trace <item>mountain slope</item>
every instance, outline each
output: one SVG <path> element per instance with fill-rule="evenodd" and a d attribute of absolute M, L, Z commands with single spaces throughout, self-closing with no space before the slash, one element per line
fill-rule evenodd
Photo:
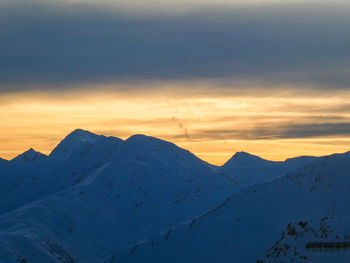
<path fill-rule="evenodd" d="M 3 171 L 2 175 L 3 179 L 13 176 L 19 177 L 15 186 L 6 190 L 7 194 L 4 198 L 0 198 L 0 212 L 7 212 L 29 203 L 63 190 L 71 186 L 82 178 L 94 172 L 99 167 L 109 160 L 112 152 L 116 150 L 123 140 L 113 137 L 107 137 L 93 134 L 89 132 L 78 129 L 69 134 L 52 152 L 48 158 L 41 159 L 34 162 L 14 162 L 10 170 Z"/>
<path fill-rule="evenodd" d="M 79 129 L 76 129 L 63 139 L 55 148 L 51 153 L 49 157 L 57 159 L 68 158 L 73 154 L 79 154 L 90 151 L 89 147 L 94 144 L 100 139 L 105 138 L 105 136 L 93 134 L 91 132 Z"/>
<path fill-rule="evenodd" d="M 16 170 L 23 166 L 24 178 L 10 193 L 0 199 L 2 213 L 0 217 L 0 259 L 9 262 L 15 262 L 19 259 L 29 262 L 98 262 L 117 249 L 133 243 L 142 238 L 153 235 L 170 225 L 189 219 L 218 204 L 238 188 L 235 182 L 217 172 L 215 167 L 199 159 L 191 153 L 172 144 L 158 139 L 141 135 L 133 136 L 125 141 L 113 137 L 95 136 L 81 130 L 67 136 L 55 149 L 46 160 L 29 163 L 16 163 Z"/>
<path fill-rule="evenodd" d="M 348 172 L 350 168 L 350 153 L 328 156 L 315 161 L 302 168 L 283 177 L 267 183 L 250 187 L 233 196 L 216 209 L 208 213 L 180 225 L 165 229 L 164 233 L 113 254 L 103 262 L 206 262 L 259 262 L 273 245 L 281 237 L 281 233 L 290 223 L 302 221 L 315 220 L 328 216 L 347 217 L 350 213 L 350 208 L 348 204 L 350 200 L 350 177 Z M 278 259 L 270 262 L 285 262 Z M 316 257 L 314 261 L 304 261 L 307 262 L 318 262 Z M 348 257 L 339 257 L 339 259 L 348 259 Z M 341 230 L 338 235 L 346 233 Z M 347 261 L 336 261 L 346 263 Z"/>

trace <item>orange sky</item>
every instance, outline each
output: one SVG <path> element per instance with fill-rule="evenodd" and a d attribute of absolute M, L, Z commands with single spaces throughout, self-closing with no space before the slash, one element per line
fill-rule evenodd
<path fill-rule="evenodd" d="M 157 137 L 171 141 L 191 151 L 201 158 L 213 164 L 222 164 L 237 151 L 246 151 L 271 160 L 282 160 L 286 158 L 301 155 L 322 155 L 350 150 L 350 139 L 341 128 L 337 133 L 337 125 L 348 122 L 350 113 L 347 107 L 350 95 L 346 93 L 330 95 L 300 94 L 259 94 L 259 92 L 252 92 L 255 96 L 234 93 L 218 95 L 204 95 L 209 92 L 200 92 L 190 95 L 178 88 L 175 93 L 162 87 L 163 93 L 157 92 L 156 88 L 147 92 L 119 92 L 106 89 L 96 92 L 88 91 L 82 92 L 78 90 L 61 93 L 42 93 L 36 92 L 0 94 L 0 157 L 10 159 L 31 147 L 47 154 L 70 132 L 78 127 L 100 134 L 115 136 L 125 139 L 133 134 L 140 133 Z M 314 130 L 315 135 L 306 133 Z M 317 130 L 322 129 L 319 135 Z"/>

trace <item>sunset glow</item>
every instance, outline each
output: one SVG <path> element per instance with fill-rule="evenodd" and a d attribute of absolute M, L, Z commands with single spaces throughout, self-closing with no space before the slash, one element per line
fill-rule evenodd
<path fill-rule="evenodd" d="M 208 162 L 221 165 L 237 151 L 246 151 L 273 160 L 281 160 L 303 154 L 314 155 L 321 155 L 347 151 L 350 141 L 350 135 L 347 129 L 341 128 L 349 123 L 350 111 L 348 104 L 350 93 L 335 94 L 330 101 L 329 94 L 289 94 L 260 94 L 256 91 L 256 96 L 242 95 L 235 93 L 212 96 L 206 96 L 204 91 L 198 91 L 197 95 L 187 96 L 185 89 L 175 95 L 170 88 L 168 92 L 162 93 L 116 91 L 106 90 L 98 92 L 89 91 L 82 94 L 78 91 L 65 92 L 63 95 L 56 92 L 32 92 L 2 95 L 0 110 L 1 127 L 0 140 L 1 157 L 10 159 L 31 147 L 48 154 L 68 133 L 77 128 L 89 130 L 96 133 L 125 139 L 134 134 L 144 134 L 168 140 L 191 151 Z"/>

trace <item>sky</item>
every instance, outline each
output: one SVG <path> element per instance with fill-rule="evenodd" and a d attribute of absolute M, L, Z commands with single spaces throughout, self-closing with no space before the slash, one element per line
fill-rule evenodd
<path fill-rule="evenodd" d="M 349 1 L 293 0 L 230 0 L 209 1 L 205 0 L 142 1 L 110 0 L 95 1 L 83 0 L 44 1 L 40 0 L 0 0 L 0 157 L 10 159 L 31 147 L 47 154 L 70 132 L 77 128 L 125 139 L 134 134 L 144 134 L 171 141 L 213 164 L 222 164 L 237 151 L 245 151 L 273 160 L 281 160 L 300 155 L 321 155 L 350 150 L 350 32 L 350 5 Z"/>

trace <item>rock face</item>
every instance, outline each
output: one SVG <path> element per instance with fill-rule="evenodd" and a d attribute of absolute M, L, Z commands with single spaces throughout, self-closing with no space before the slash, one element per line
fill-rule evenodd
<path fill-rule="evenodd" d="M 313 219 L 291 223 L 289 223 L 285 230 L 282 232 L 281 237 L 266 253 L 260 260 L 261 263 L 280 262 L 319 262 L 323 263 L 332 262 L 347 262 L 350 258 L 350 221 L 349 217 L 335 217 L 331 216 L 318 219 Z"/>

